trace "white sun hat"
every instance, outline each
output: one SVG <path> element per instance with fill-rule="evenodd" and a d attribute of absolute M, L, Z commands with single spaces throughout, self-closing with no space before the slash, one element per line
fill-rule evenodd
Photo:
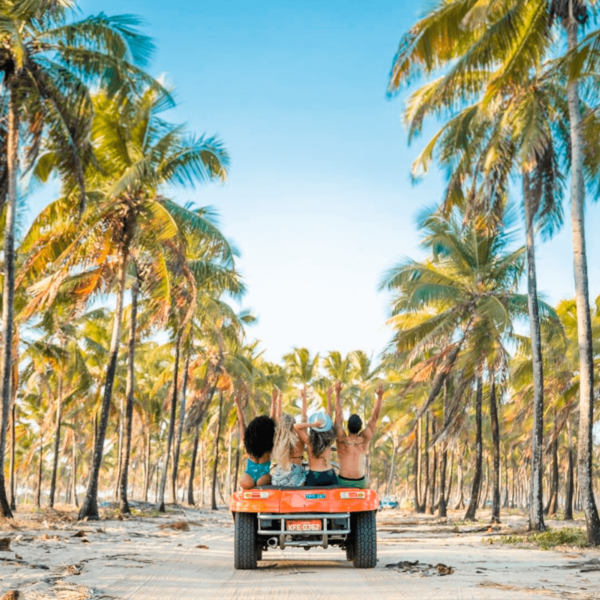
<path fill-rule="evenodd" d="M 332 422 L 330 416 L 323 411 L 319 411 L 312 414 L 309 419 L 309 423 L 320 422 L 324 424 L 322 427 L 310 427 L 318 432 L 326 432 L 332 429 Z"/>

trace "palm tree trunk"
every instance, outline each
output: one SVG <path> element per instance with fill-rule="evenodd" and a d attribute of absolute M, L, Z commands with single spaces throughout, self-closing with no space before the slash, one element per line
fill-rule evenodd
<path fill-rule="evenodd" d="M 123 437 L 121 447 L 120 470 L 120 478 L 119 482 L 120 492 L 120 510 L 122 514 L 130 514 L 130 509 L 128 501 L 128 478 L 131 446 L 133 411 L 135 384 L 135 358 L 138 302 L 139 282 L 136 274 L 131 290 L 130 336 L 129 340 L 126 389 L 126 402 L 124 420 L 124 426 L 122 432 Z"/>
<path fill-rule="evenodd" d="M 10 90 L 8 117 L 7 155 L 8 192 L 7 196 L 4 237 L 4 283 L 2 299 L 2 350 L 0 362 L 0 407 L 1 411 L 0 430 L 0 517 L 13 518 L 6 493 L 5 476 L 4 472 L 7 431 L 9 418 L 11 394 L 11 379 L 13 346 L 15 257 L 14 244 L 15 223 L 17 196 L 19 130 L 18 100 Z"/>
<path fill-rule="evenodd" d="M 201 440 L 200 445 L 200 499 L 199 504 L 201 507 L 204 506 L 205 498 L 205 447 L 204 440 Z"/>
<path fill-rule="evenodd" d="M 492 433 L 493 449 L 493 484 L 492 507 L 492 512 L 491 521 L 494 523 L 500 523 L 500 506 L 501 502 L 500 487 L 500 436 L 498 415 L 496 399 L 496 389 L 494 377 L 494 373 L 492 371 L 490 374 L 491 385 L 490 394 L 490 416 Z"/>
<path fill-rule="evenodd" d="M 395 458 L 397 450 L 397 446 L 395 438 L 393 439 L 393 446 L 391 459 L 388 479 L 386 483 L 386 488 L 385 495 L 388 496 L 393 480 L 394 474 Z"/>
<path fill-rule="evenodd" d="M 415 434 L 414 449 L 414 508 L 416 513 L 420 512 L 420 501 L 421 497 L 420 490 L 421 468 L 420 446 L 421 442 L 421 423 L 419 419 L 417 423 Z"/>
<path fill-rule="evenodd" d="M 77 508 L 79 505 L 77 494 L 77 474 L 76 445 L 76 432 L 75 427 L 73 427 L 72 434 L 72 495 L 73 503 Z"/>
<path fill-rule="evenodd" d="M 429 409 L 426 413 L 425 426 L 425 432 L 424 451 L 423 455 L 425 476 L 424 489 L 422 499 L 422 503 L 419 509 L 419 512 L 424 513 L 426 509 L 430 485 L 429 470 L 429 414 L 430 416 Z"/>
<path fill-rule="evenodd" d="M 457 505 L 455 506 L 455 510 L 460 510 L 464 509 L 464 480 L 463 459 L 463 455 L 461 455 L 460 446 L 457 450 L 458 455 L 457 478 L 458 493 L 459 499 Z"/>
<path fill-rule="evenodd" d="M 179 420 L 175 445 L 174 454 L 172 476 L 172 495 L 174 499 L 176 497 L 176 493 L 178 474 L 178 469 L 183 431 L 186 411 L 186 395 L 188 379 L 188 375 L 190 356 L 190 352 L 188 352 L 186 358 L 183 376 L 181 399 L 179 414 Z"/>
<path fill-rule="evenodd" d="M 194 497 L 194 484 L 196 464 L 197 459 L 198 447 L 200 435 L 200 424 L 198 424 L 196 428 L 194 439 L 192 447 L 192 452 L 188 485 L 188 496 L 187 500 L 189 505 L 193 506 L 195 504 Z"/>
<path fill-rule="evenodd" d="M 56 484 L 59 457 L 60 453 L 61 424 L 63 405 L 63 378 L 62 373 L 58 373 L 58 382 L 56 416 L 55 436 L 54 447 L 53 463 L 50 488 L 49 501 L 49 508 L 53 508 L 55 500 Z"/>
<path fill-rule="evenodd" d="M 529 529 L 533 531 L 545 531 L 545 527 L 543 515 L 543 426 L 544 400 L 544 381 L 537 284 L 537 278 L 535 252 L 535 217 L 533 192 L 529 173 L 523 171 L 522 176 L 524 207 L 526 227 L 526 240 L 528 287 L 528 307 L 532 350 L 533 372 L 533 419 L 532 444 L 532 461 L 528 524 Z"/>
<path fill-rule="evenodd" d="M 485 474 L 484 485 L 481 489 L 480 492 L 479 504 L 482 509 L 486 507 L 488 497 L 489 485 L 489 460 L 486 452 Z"/>
<path fill-rule="evenodd" d="M 43 465 L 43 434 L 40 430 L 39 458 L 38 463 L 37 483 L 36 494 L 36 507 L 41 509 L 41 489 L 42 485 Z"/>
<path fill-rule="evenodd" d="M 234 483 L 233 487 L 234 493 L 237 489 L 238 485 L 239 470 L 240 460 L 240 442 L 239 437 L 238 435 L 236 446 L 235 468 Z"/>
<path fill-rule="evenodd" d="M 150 427 L 148 426 L 146 441 L 145 462 L 144 476 L 143 489 L 143 498 L 146 503 L 148 500 L 148 496 L 151 479 L 151 436 Z"/>
<path fill-rule="evenodd" d="M 179 361 L 180 355 L 181 335 L 178 335 L 176 343 L 175 351 L 174 372 L 173 376 L 172 393 L 171 407 L 168 434 L 167 438 L 165 456 L 165 463 L 160 485 L 158 501 L 159 507 L 159 512 L 165 512 L 165 492 L 171 449 L 173 444 L 177 405 L 177 397 L 179 373 Z M 177 498 L 173 496 L 173 502 L 177 504 Z"/>
<path fill-rule="evenodd" d="M 476 405 L 476 444 L 475 469 L 469 506 L 465 515 L 465 520 L 475 520 L 475 517 L 479 499 L 481 485 L 482 465 L 482 398 L 483 394 L 481 377 L 477 377 Z"/>
<path fill-rule="evenodd" d="M 212 487 L 211 506 L 212 510 L 218 510 L 216 495 L 217 478 L 219 455 L 219 448 L 221 429 L 222 416 L 223 396 L 223 392 L 220 392 L 220 396 L 218 418 L 217 433 L 215 441 L 215 455 L 213 468 Z"/>
<path fill-rule="evenodd" d="M 9 490 L 10 488 L 10 507 L 12 511 L 16 511 L 16 476 L 15 472 L 16 464 L 16 417 L 17 413 L 16 398 L 13 397 L 11 415 L 11 442 L 10 465 L 9 469 L 10 477 Z"/>
<path fill-rule="evenodd" d="M 448 477 L 447 482 L 448 482 L 446 495 L 445 498 L 445 503 L 446 507 L 448 506 L 451 496 L 453 485 L 453 480 L 454 454 L 452 451 L 450 454 L 450 462 L 448 470 Z"/>
<path fill-rule="evenodd" d="M 226 481 L 225 492 L 230 499 L 231 496 L 231 477 L 232 455 L 232 447 L 233 431 L 233 427 L 229 428 L 228 443 L 227 467 L 226 476 Z"/>
<path fill-rule="evenodd" d="M 438 507 L 438 518 L 447 518 L 446 482 L 447 456 L 448 455 L 446 443 L 444 441 L 440 463 L 440 487 Z M 443 403 L 443 429 L 446 430 L 448 423 L 448 384 L 447 381 L 444 388 Z"/>
<path fill-rule="evenodd" d="M 98 424 L 86 494 L 79 512 L 79 520 L 86 518 L 96 521 L 99 517 L 97 500 L 99 477 L 104 451 L 104 444 L 108 423 L 113 390 L 116 372 L 121 333 L 122 319 L 126 280 L 126 272 L 129 253 L 129 245 L 132 233 L 132 224 L 127 223 L 125 227 L 125 238 L 120 259 L 118 283 L 118 290 L 115 309 L 108 364 L 101 407 L 100 420 Z"/>
<path fill-rule="evenodd" d="M 571 427 L 571 422 L 569 417 L 567 420 L 567 435 L 568 459 L 567 476 L 565 496 L 564 520 L 573 520 L 573 510 L 574 488 L 574 454 L 572 446 Z"/>
<path fill-rule="evenodd" d="M 118 435 L 117 454 L 118 459 L 117 466 L 117 476 L 115 479 L 114 498 L 115 502 L 120 500 L 120 485 L 122 469 L 123 438 L 124 426 L 124 407 L 123 396 L 120 394 L 119 401 Z"/>
<path fill-rule="evenodd" d="M 557 423 L 556 410 L 554 410 L 554 439 L 551 444 L 552 460 L 550 478 L 550 495 L 545 513 L 548 515 L 555 515 L 558 509 L 559 474 L 558 459 L 558 444 Z"/>
<path fill-rule="evenodd" d="M 507 509 L 509 506 L 509 485 L 508 464 L 508 460 L 505 449 L 504 458 L 504 484 L 505 488 L 504 491 L 504 499 L 502 505 L 503 508 Z"/>
<path fill-rule="evenodd" d="M 593 395 L 594 374 L 591 319 L 590 310 L 584 218 L 585 188 L 583 169 L 584 162 L 579 83 L 577 78 L 570 78 L 567 90 L 571 137 L 571 213 L 575 287 L 578 329 L 580 396 L 579 403 L 578 470 L 578 479 L 586 521 L 588 543 L 595 546 L 600 545 L 600 519 L 594 497 L 593 482 Z M 573 5 L 571 0 L 570 5 L 570 17 L 563 22 L 567 32 L 569 52 L 574 50 L 578 43 L 578 23 L 572 15 Z"/>
<path fill-rule="evenodd" d="M 427 509 L 427 514 L 434 514 L 435 510 L 436 480 L 437 482 L 437 451 L 434 445 L 432 449 L 433 458 L 432 456 L 432 467 L 430 481 L 429 499 Z M 432 413 L 431 418 L 431 424 L 432 438 L 435 434 L 436 430 L 436 424 L 434 415 Z"/>

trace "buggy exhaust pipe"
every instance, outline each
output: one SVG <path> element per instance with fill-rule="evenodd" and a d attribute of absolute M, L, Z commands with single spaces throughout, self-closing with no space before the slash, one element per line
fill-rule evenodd
<path fill-rule="evenodd" d="M 272 537 L 268 539 L 267 544 L 269 548 L 274 549 L 278 547 L 278 540 L 276 537 Z"/>

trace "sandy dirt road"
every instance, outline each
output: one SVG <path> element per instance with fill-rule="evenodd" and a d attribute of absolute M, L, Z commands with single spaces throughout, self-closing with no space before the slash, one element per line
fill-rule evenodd
<path fill-rule="evenodd" d="M 266 551 L 257 571 L 234 571 L 233 566 L 233 528 L 231 518 L 225 509 L 216 513 L 186 508 L 164 517 L 151 517 L 78 524 L 74 522 L 21 516 L 17 530 L 4 523 L 2 537 L 10 537 L 11 551 L 0 552 L 0 592 L 18 588 L 24 600 L 60 599 L 71 600 L 90 598 L 148 600 L 208 599 L 227 600 L 326 599 L 337 598 L 350 600 L 427 599 L 463 599 L 600 598 L 600 551 L 563 548 L 559 551 L 543 551 L 486 543 L 496 532 L 473 532 L 484 524 L 444 526 L 433 521 L 390 512 L 378 515 L 378 567 L 371 570 L 355 570 L 342 551 L 331 549 Z M 447 576 L 408 573 L 386 567 L 393 563 L 416 560 L 432 564 L 442 563 L 454 567 L 455 573 Z M 589 571 L 582 563 L 598 560 L 599 570 Z M 523 524 L 515 517 L 506 527 L 518 528 Z M 184 530 L 170 529 L 171 525 L 185 521 Z"/>

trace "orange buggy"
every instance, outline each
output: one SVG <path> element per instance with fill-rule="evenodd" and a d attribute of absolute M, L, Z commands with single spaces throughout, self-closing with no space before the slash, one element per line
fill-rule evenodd
<path fill-rule="evenodd" d="M 306 550 L 315 547 L 337 546 L 346 550 L 346 555 L 356 568 L 375 568 L 377 560 L 376 514 L 379 504 L 378 495 L 372 490 L 336 486 L 317 488 L 284 488 L 269 485 L 236 492 L 233 497 L 231 507 L 235 526 L 234 569 L 255 569 L 265 550 L 290 547 L 302 547 Z"/>

